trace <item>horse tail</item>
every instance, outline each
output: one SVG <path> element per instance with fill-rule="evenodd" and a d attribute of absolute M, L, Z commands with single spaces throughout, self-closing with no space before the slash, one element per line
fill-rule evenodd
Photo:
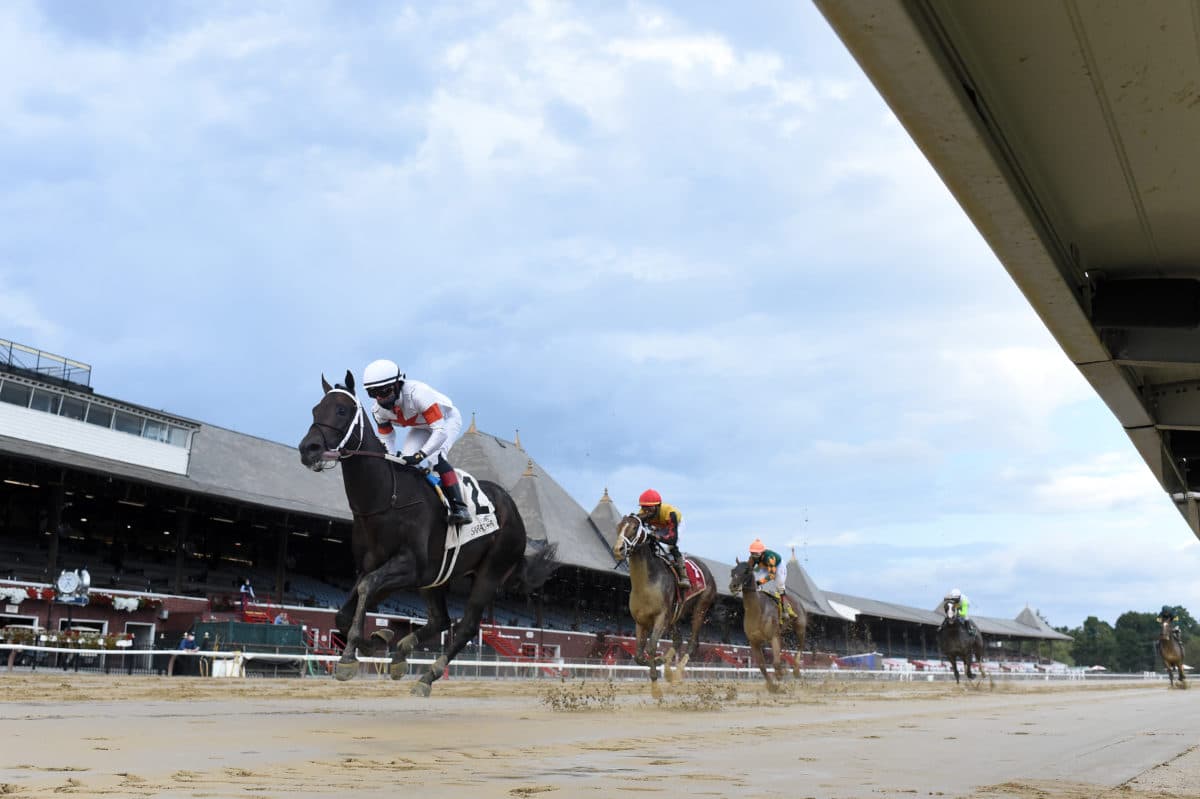
<path fill-rule="evenodd" d="M 541 541 L 529 541 L 527 550 L 522 561 L 510 579 L 509 588 L 527 596 L 540 588 L 561 565 L 556 559 L 557 544 Z"/>

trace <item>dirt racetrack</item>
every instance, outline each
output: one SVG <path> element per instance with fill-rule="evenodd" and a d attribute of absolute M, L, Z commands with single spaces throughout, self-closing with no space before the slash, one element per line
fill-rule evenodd
<path fill-rule="evenodd" d="M 114 677 L 41 672 L 0 675 L 0 794 L 6 797 L 97 796 L 275 797 L 285 799 L 317 796 L 516 797 L 636 796 L 793 797 L 978 797 L 982 799 L 1152 799 L 1200 796 L 1200 721 L 1193 709 L 1200 691 L 1169 690 L 1165 684 L 996 683 L 994 691 L 961 691 L 946 683 L 886 683 L 808 679 L 779 696 L 766 695 L 760 684 L 689 681 L 656 703 L 640 682 L 439 681 L 430 700 L 409 697 L 407 684 L 372 678 L 355 681 Z"/>

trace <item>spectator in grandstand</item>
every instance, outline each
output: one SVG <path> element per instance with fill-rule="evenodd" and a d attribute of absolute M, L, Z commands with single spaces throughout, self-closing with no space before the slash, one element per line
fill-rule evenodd
<path fill-rule="evenodd" d="M 758 575 L 757 582 L 760 590 L 776 599 L 780 607 L 783 621 L 787 622 L 797 615 L 790 602 L 785 601 L 786 587 L 786 565 L 779 554 L 767 548 L 761 540 L 756 538 L 749 547 L 749 562 Z"/>
<path fill-rule="evenodd" d="M 678 538 L 683 526 L 682 515 L 674 506 L 664 503 L 659 492 L 649 488 L 640 495 L 638 516 L 650 529 L 659 541 L 667 547 L 675 565 L 678 586 L 686 590 L 690 589 L 691 585 L 678 544 Z"/>
<path fill-rule="evenodd" d="M 184 634 L 181 639 L 177 648 L 180 650 L 193 650 L 198 648 L 195 639 L 195 633 L 189 631 Z"/>
<path fill-rule="evenodd" d="M 954 587 L 946 596 L 943 601 L 951 604 L 953 611 L 957 616 L 965 621 L 969 633 L 973 636 L 978 633 L 977 627 L 972 620 L 968 618 L 969 598 L 959 589 Z"/>
<path fill-rule="evenodd" d="M 273 624 L 280 625 L 290 623 L 287 615 L 284 611 L 280 611 L 274 618 Z"/>
<path fill-rule="evenodd" d="M 373 401 L 371 411 L 388 452 L 400 455 L 403 461 L 414 468 L 425 464 L 439 475 L 442 492 L 450 506 L 449 523 L 457 525 L 468 524 L 472 519 L 471 513 L 463 499 L 458 477 L 447 458 L 450 449 L 462 432 L 462 415 L 449 398 L 424 383 L 407 378 L 394 361 L 380 358 L 367 365 L 363 374 L 363 388 Z M 395 423 L 409 429 L 402 445 L 397 450 Z"/>
<path fill-rule="evenodd" d="M 240 593 L 241 609 L 244 614 L 247 609 L 249 601 L 256 599 L 254 591 L 249 577 L 244 577 L 240 589 Z"/>

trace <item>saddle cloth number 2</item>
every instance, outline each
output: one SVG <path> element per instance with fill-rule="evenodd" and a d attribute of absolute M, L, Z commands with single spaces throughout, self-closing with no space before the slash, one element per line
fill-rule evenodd
<path fill-rule="evenodd" d="M 464 493 L 471 503 L 474 516 L 492 514 L 495 510 L 484 501 L 486 497 L 480 489 L 476 481 L 471 475 L 460 472 L 462 478 L 462 482 L 467 489 Z"/>

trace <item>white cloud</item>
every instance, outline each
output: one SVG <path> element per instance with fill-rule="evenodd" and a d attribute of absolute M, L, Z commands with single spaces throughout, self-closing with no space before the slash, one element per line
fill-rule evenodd
<path fill-rule="evenodd" d="M 0 270 L 0 319 L 4 323 L 3 337 L 28 346 L 34 346 L 49 350 L 58 346 L 62 336 L 62 329 L 59 323 L 55 321 L 42 309 L 41 304 L 34 295 L 28 291 L 14 287 L 9 279 Z"/>
<path fill-rule="evenodd" d="M 1088 462 L 1059 469 L 1046 476 L 1045 481 L 1034 487 L 1033 494 L 1041 510 L 1068 513 L 1118 509 L 1164 503 L 1164 492 L 1144 463 L 1132 453 L 1105 453 L 1096 456 Z"/>

